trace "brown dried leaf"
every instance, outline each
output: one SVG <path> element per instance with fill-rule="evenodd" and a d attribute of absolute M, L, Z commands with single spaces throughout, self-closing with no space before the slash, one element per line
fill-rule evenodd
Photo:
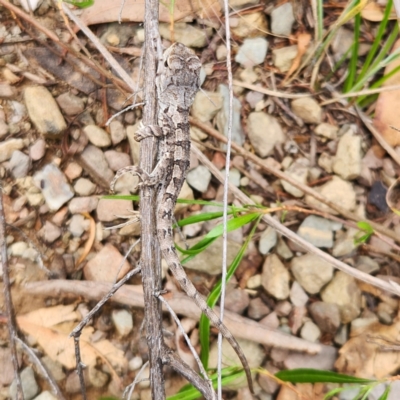
<path fill-rule="evenodd" d="M 310 43 L 311 39 L 311 35 L 309 33 L 303 32 L 298 35 L 297 40 L 297 53 L 295 58 L 285 78 L 285 80 L 289 78 L 298 68 L 300 65 L 302 58 L 306 52 Z"/>
<path fill-rule="evenodd" d="M 380 379 L 394 373 L 400 366 L 400 344 L 399 340 L 400 320 L 396 320 L 391 326 L 383 325 L 379 323 L 374 323 L 358 330 L 359 335 L 351 338 L 339 351 L 340 355 L 335 365 L 339 372 L 348 374 L 363 378 L 375 378 Z M 399 350 L 393 350 L 393 344 L 397 344 Z"/>
<path fill-rule="evenodd" d="M 400 129 L 400 114 L 398 110 L 400 109 L 400 90 L 392 90 L 385 92 L 381 92 L 376 103 L 375 116 L 373 124 L 379 131 L 385 140 L 393 147 L 400 145 L 400 132 L 390 127 L 392 126 Z M 400 72 L 397 72 L 382 85 L 384 86 L 400 85 Z M 397 59 L 388 65 L 385 70 L 385 75 L 387 74 L 400 65 L 400 59 Z M 392 54 L 400 45 L 400 40 L 398 40 L 393 47 Z"/>
<path fill-rule="evenodd" d="M 370 2 L 362 9 L 361 14 L 362 18 L 374 22 L 378 22 L 382 21 L 384 14 L 384 9 L 375 2 Z M 392 9 L 391 14 L 388 19 L 395 19 L 397 18 L 394 9 Z"/>
<path fill-rule="evenodd" d="M 162 22 L 179 21 L 183 20 L 188 21 L 192 21 L 194 16 L 198 15 L 201 18 L 206 18 L 215 19 L 221 15 L 221 7 L 218 0 L 176 0 L 174 8 L 173 15 L 171 15 L 169 9 L 161 1 L 159 8 L 159 20 Z M 96 0 L 92 7 L 85 9 L 81 16 L 81 20 L 88 25 L 118 21 L 121 7 L 120 3 L 107 0 Z M 134 22 L 143 22 L 144 18 L 144 1 L 128 0 L 124 4 L 121 15 L 121 20 L 125 22 L 127 21 Z"/>
<path fill-rule="evenodd" d="M 76 365 L 74 341 L 69 335 L 71 322 L 74 326 L 79 319 L 79 314 L 73 310 L 73 305 L 67 306 L 59 306 L 40 309 L 27 314 L 17 317 L 17 323 L 23 332 L 34 337 L 45 353 L 53 360 L 58 362 L 69 369 L 73 369 Z M 84 364 L 88 366 L 95 366 L 98 358 L 102 359 L 108 366 L 114 377 L 119 383 L 118 372 L 125 371 L 127 367 L 127 361 L 122 350 L 118 349 L 108 340 L 102 340 L 92 343 L 91 338 L 94 330 L 93 327 L 86 327 L 82 332 L 80 343 L 81 357 Z M 69 321 L 66 327 L 64 323 Z"/>

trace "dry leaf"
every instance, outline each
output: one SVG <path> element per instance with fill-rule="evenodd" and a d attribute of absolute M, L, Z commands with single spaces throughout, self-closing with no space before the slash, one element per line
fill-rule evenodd
<path fill-rule="evenodd" d="M 79 313 L 74 311 L 74 306 L 71 305 L 67 306 L 59 306 L 40 309 L 24 315 L 16 317 L 19 326 L 23 332 L 34 337 L 43 350 L 51 359 L 60 363 L 68 369 L 74 369 L 76 365 L 74 342 L 73 338 L 69 337 L 71 329 L 71 325 L 75 326 L 79 319 Z M 117 348 L 108 340 L 103 340 L 93 343 L 91 341 L 91 337 L 94 331 L 93 327 L 86 327 L 82 332 L 80 343 L 81 357 L 84 364 L 88 366 L 95 366 L 98 358 L 107 364 L 114 378 L 119 382 L 118 374 L 127 370 L 127 360 L 124 356 L 123 351 Z"/>
<path fill-rule="evenodd" d="M 289 70 L 286 75 L 285 80 L 289 78 L 297 69 L 300 65 L 302 58 L 306 52 L 310 43 L 311 39 L 311 35 L 308 33 L 303 32 L 305 33 L 300 33 L 297 38 L 297 53 Z"/>
<path fill-rule="evenodd" d="M 350 339 L 339 351 L 340 355 L 335 365 L 339 372 L 348 374 L 363 378 L 375 378 L 380 379 L 394 373 L 400 366 L 400 337 L 399 333 L 400 327 L 400 320 L 396 320 L 391 326 L 383 325 L 379 323 L 374 323 L 365 327 L 362 333 L 357 336 Z M 391 349 L 396 343 L 398 347 L 398 350 Z"/>
<path fill-rule="evenodd" d="M 362 18 L 374 22 L 379 22 L 383 20 L 384 12 L 384 8 L 380 6 L 375 2 L 370 2 L 362 9 L 361 14 Z M 389 19 L 397 19 L 397 17 L 395 12 L 392 8 L 391 12 L 391 16 L 390 14 Z"/>
<path fill-rule="evenodd" d="M 85 244 L 84 249 L 81 255 L 78 260 L 75 264 L 75 267 L 78 268 L 82 261 L 84 261 L 88 254 L 89 254 L 94 242 L 95 238 L 96 228 L 94 219 L 93 219 L 89 213 L 85 212 L 81 214 L 90 221 L 90 227 L 89 236 Z"/>
<path fill-rule="evenodd" d="M 126 0 L 126 1 L 121 12 L 121 2 L 105 0 L 96 0 L 90 8 L 85 9 L 81 16 L 81 20 L 87 25 L 112 22 L 118 21 L 119 15 L 121 13 L 121 20 L 124 22 L 144 22 L 144 1 Z M 196 14 L 201 18 L 215 19 L 221 15 L 221 7 L 218 0 L 196 0 L 192 1 L 186 0 L 175 0 L 173 15 L 171 15 L 169 9 L 161 1 L 159 8 L 159 20 L 162 22 L 169 22 L 173 19 L 175 21 L 192 21 Z"/>
<path fill-rule="evenodd" d="M 375 116 L 373 124 L 379 131 L 385 140 L 393 147 L 400 145 L 400 132 L 390 127 L 392 126 L 400 129 L 400 115 L 399 111 L 400 107 L 400 90 L 392 90 L 385 92 L 381 92 L 376 103 Z M 400 72 L 397 72 L 384 83 L 382 87 L 396 85 L 400 85 Z M 397 59 L 388 65 L 385 70 L 385 75 L 387 74 L 400 65 L 400 59 Z M 393 47 L 392 53 L 398 48 L 400 47 L 400 40 L 398 40 Z"/>

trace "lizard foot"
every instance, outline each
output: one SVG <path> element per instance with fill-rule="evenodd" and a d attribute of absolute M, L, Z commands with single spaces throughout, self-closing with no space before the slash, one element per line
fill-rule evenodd
<path fill-rule="evenodd" d="M 123 175 L 127 173 L 131 173 L 133 175 L 139 176 L 139 178 L 143 181 L 137 185 L 139 188 L 148 181 L 150 180 L 150 177 L 148 173 L 141 168 L 137 166 L 127 166 L 129 167 L 125 167 L 118 170 L 115 176 L 110 184 L 110 188 L 113 193 L 114 191 L 115 185 L 117 180 Z"/>
<path fill-rule="evenodd" d="M 139 128 L 134 135 L 134 139 L 139 142 L 140 141 L 146 138 L 151 137 L 160 137 L 162 134 L 162 130 L 159 126 L 155 125 L 152 125 L 144 126 L 142 122 L 140 122 L 140 126 Z"/>

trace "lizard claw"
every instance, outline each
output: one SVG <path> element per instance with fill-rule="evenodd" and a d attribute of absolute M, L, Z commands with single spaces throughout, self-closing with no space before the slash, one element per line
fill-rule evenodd
<path fill-rule="evenodd" d="M 139 142 L 140 141 L 146 138 L 155 136 L 158 137 L 162 136 L 162 130 L 159 126 L 155 125 L 151 125 L 145 126 L 141 120 L 139 128 L 134 135 L 134 139 Z"/>
<path fill-rule="evenodd" d="M 115 176 L 110 184 L 110 188 L 113 193 L 114 191 L 115 185 L 117 180 L 122 176 L 127 173 L 130 173 L 139 177 L 142 181 L 143 182 L 139 183 L 137 187 L 140 188 L 146 181 L 150 179 L 150 177 L 148 173 L 139 167 L 135 166 L 127 166 L 129 167 L 120 168 L 122 169 L 118 170 Z"/>

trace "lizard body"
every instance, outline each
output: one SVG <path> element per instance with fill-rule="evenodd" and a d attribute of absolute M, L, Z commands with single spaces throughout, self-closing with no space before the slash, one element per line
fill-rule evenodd
<path fill-rule="evenodd" d="M 157 234 L 161 252 L 167 263 L 169 268 L 185 293 L 191 298 L 230 344 L 237 354 L 245 370 L 248 382 L 253 392 L 251 373 L 246 358 L 237 341 L 215 313 L 207 304 L 204 298 L 197 290 L 187 276 L 185 271 L 180 262 L 173 240 L 173 216 L 177 198 L 184 182 L 190 163 L 189 109 L 200 86 L 200 76 L 201 61 L 187 47 L 179 43 L 175 43 L 164 52 L 162 61 L 159 67 L 157 81 L 157 89 L 159 106 L 158 121 L 158 126 L 142 126 L 136 133 L 135 139 L 139 141 L 154 134 L 159 140 L 158 163 L 150 175 L 137 167 L 129 167 L 118 171 L 113 182 L 124 173 L 129 172 L 139 175 L 143 181 L 142 185 L 154 185 L 158 187 L 157 196 Z"/>

